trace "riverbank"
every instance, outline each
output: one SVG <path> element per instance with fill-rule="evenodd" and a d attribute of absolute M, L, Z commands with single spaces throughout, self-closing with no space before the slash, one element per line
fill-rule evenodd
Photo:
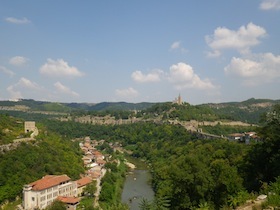
<path fill-rule="evenodd" d="M 148 170 L 149 168 L 148 164 L 144 161 L 138 158 L 133 157 L 128 155 L 126 155 L 125 158 L 127 161 L 128 162 L 134 165 L 135 167 L 136 168 L 140 170 Z"/>
<path fill-rule="evenodd" d="M 145 199 L 150 201 L 154 199 L 154 192 L 152 188 L 150 183 L 151 181 L 151 174 L 150 174 L 148 165 L 143 161 L 139 159 L 131 157 L 126 157 L 129 162 L 130 163 L 137 167 L 133 169 L 130 169 L 129 173 L 127 173 L 122 193 L 122 203 L 124 203 L 128 205 L 130 210 L 138 210 L 142 200 Z"/>

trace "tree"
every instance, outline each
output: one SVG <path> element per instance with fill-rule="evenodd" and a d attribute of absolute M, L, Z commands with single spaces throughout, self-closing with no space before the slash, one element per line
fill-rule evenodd
<path fill-rule="evenodd" d="M 280 105 L 276 105 L 273 109 L 264 116 L 262 120 L 265 125 L 259 129 L 258 133 L 263 141 L 253 146 L 245 158 L 245 162 L 244 169 L 247 186 L 248 190 L 254 190 L 258 191 L 263 184 L 264 183 L 269 183 L 275 181 L 275 178 L 280 175 L 280 127 Z"/>
<path fill-rule="evenodd" d="M 92 182 L 86 186 L 85 190 L 84 188 L 84 193 L 89 196 L 92 197 L 94 197 L 96 190 L 96 181 L 94 181 Z"/>
<path fill-rule="evenodd" d="M 152 201 L 147 200 L 149 199 L 144 198 L 140 201 L 139 208 L 142 210 L 168 210 L 170 206 L 170 200 L 166 197 L 158 197 L 160 198 L 156 198 Z"/>
<path fill-rule="evenodd" d="M 55 200 L 52 204 L 47 207 L 46 210 L 66 210 L 67 209 L 65 204 L 61 201 L 57 200 Z"/>

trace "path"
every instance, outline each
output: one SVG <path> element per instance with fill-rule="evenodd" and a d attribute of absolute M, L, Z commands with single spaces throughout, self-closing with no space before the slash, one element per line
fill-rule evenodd
<path fill-rule="evenodd" d="M 99 200 L 99 196 L 102 188 L 101 185 L 101 179 L 104 177 L 106 173 L 106 169 L 104 167 L 101 171 L 101 176 L 95 181 L 97 181 L 96 184 L 96 191 L 94 201 L 94 208 L 99 207 L 99 203 L 98 202 Z"/>

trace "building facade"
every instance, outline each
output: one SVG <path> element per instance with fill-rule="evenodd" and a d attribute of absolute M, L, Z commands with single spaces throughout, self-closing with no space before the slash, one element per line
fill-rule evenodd
<path fill-rule="evenodd" d="M 36 127 L 35 125 L 35 121 L 25 121 L 24 125 L 24 129 L 25 133 L 32 132 L 30 131 L 34 132 Z"/>
<path fill-rule="evenodd" d="M 71 181 L 71 179 L 66 175 L 61 175 L 57 176 L 53 175 L 46 175 L 41 179 L 31 183 L 24 186 L 23 191 L 23 201 L 22 205 L 25 210 L 42 209 L 46 208 L 49 205 L 60 196 L 67 197 L 76 197 L 77 195 L 77 184 L 75 181 Z"/>

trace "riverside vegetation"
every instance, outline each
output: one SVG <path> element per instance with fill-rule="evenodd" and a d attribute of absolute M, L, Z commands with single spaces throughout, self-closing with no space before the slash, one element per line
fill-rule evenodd
<path fill-rule="evenodd" d="M 154 202 L 143 201 L 140 209 L 222 209 L 235 208 L 261 193 L 268 194 L 268 199 L 262 206 L 280 206 L 280 164 L 280 106 L 276 105 L 261 118 L 261 126 L 255 129 L 263 141 L 247 145 L 220 139 L 212 140 L 202 140 L 188 132 L 182 126 L 163 123 L 157 124 L 150 122 L 142 122 L 126 125 L 95 125 L 78 123 L 73 121 L 63 122 L 56 120 L 50 120 L 42 121 L 41 131 L 35 143 L 29 144 L 24 143 L 15 150 L 2 154 L 0 160 L 0 203 L 7 199 L 12 200 L 19 196 L 23 185 L 41 177 L 46 174 L 53 174 L 66 173 L 73 178 L 77 178 L 83 170 L 80 158 L 81 154 L 76 143 L 69 140 L 89 135 L 91 139 L 104 139 L 108 142 L 119 142 L 127 150 L 132 151 L 133 156 L 143 159 L 151 166 L 152 184 L 156 197 Z M 124 175 L 124 169 L 119 169 L 114 165 L 106 165 L 113 172 L 121 172 L 115 175 L 108 173 L 108 177 L 103 180 L 103 194 L 101 200 L 105 209 L 113 209 L 126 208 L 119 202 L 121 185 Z M 109 150 L 106 144 L 100 149 Z M 202 114 L 198 116 L 207 116 L 207 114 Z M 118 188 L 111 187 L 118 184 Z"/>

